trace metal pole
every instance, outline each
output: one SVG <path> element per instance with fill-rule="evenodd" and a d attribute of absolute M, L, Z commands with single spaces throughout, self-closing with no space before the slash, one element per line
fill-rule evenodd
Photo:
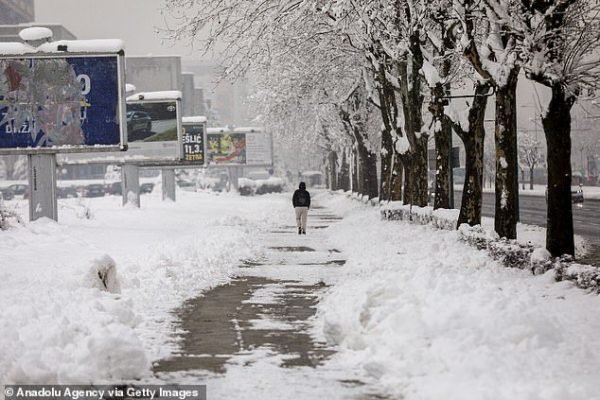
<path fill-rule="evenodd" d="M 56 187 L 56 158 L 55 154 L 28 154 L 28 175 L 30 195 L 29 202 L 29 216 L 31 222 L 44 217 L 58 221 Z"/>
<path fill-rule="evenodd" d="M 450 150 L 448 164 L 449 162 L 449 172 L 448 176 L 449 184 L 449 208 L 451 209 L 455 208 L 454 199 L 453 171 L 454 167 L 453 160 L 453 134 L 451 131 L 450 136 L 450 141 L 449 146 Z"/>
<path fill-rule="evenodd" d="M 139 173 L 139 168 L 137 165 L 127 164 L 122 165 L 122 187 L 123 205 L 132 204 L 139 208 L 140 206 L 140 196 Z"/>
<path fill-rule="evenodd" d="M 231 167 L 230 172 L 230 180 L 231 186 L 233 190 L 238 191 L 238 179 L 240 175 L 239 167 Z"/>
<path fill-rule="evenodd" d="M 162 197 L 163 201 L 168 199 L 174 202 L 176 201 L 176 192 L 175 173 L 174 169 L 170 168 L 164 168 L 161 170 L 162 184 Z"/>

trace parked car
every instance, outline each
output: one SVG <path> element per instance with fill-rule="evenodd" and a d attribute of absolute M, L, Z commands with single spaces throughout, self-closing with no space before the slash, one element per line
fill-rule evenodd
<path fill-rule="evenodd" d="M 15 195 L 13 191 L 9 188 L 7 187 L 5 188 L 0 188 L 0 195 L 3 200 L 10 200 L 14 199 Z"/>
<path fill-rule="evenodd" d="M 144 183 L 140 185 L 140 194 L 152 193 L 152 192 L 154 188 L 154 183 Z"/>
<path fill-rule="evenodd" d="M 572 203 L 583 203 L 584 201 L 584 197 L 583 193 L 582 186 L 573 186 L 571 192 Z"/>
<path fill-rule="evenodd" d="M 138 132 L 142 133 L 151 132 L 152 128 L 152 122 L 151 118 L 148 113 L 141 111 L 128 111 L 126 114 L 127 119 L 127 123 L 128 135 L 129 139 L 135 139 L 135 133 Z"/>
<path fill-rule="evenodd" d="M 114 183 L 107 184 L 105 187 L 105 193 L 109 195 L 122 195 L 122 183 L 120 182 L 112 182 Z"/>
<path fill-rule="evenodd" d="M 57 198 L 76 198 L 78 197 L 78 193 L 76 188 L 72 186 L 68 186 L 70 187 L 58 187 L 57 190 Z"/>
<path fill-rule="evenodd" d="M 12 190 L 15 195 L 21 195 L 19 196 L 25 195 L 26 192 L 28 188 L 28 185 L 22 184 L 13 184 L 8 187 L 8 188 Z"/>
<path fill-rule="evenodd" d="M 584 201 L 584 197 L 583 190 L 581 185 L 577 186 L 572 186 L 571 189 L 571 195 L 572 203 L 583 203 Z M 548 200 L 548 188 L 546 188 L 545 194 L 546 204 Z"/>
<path fill-rule="evenodd" d="M 83 193 L 84 198 L 85 197 L 102 197 L 106 194 L 105 193 L 104 185 L 100 184 L 92 184 L 85 186 Z"/>

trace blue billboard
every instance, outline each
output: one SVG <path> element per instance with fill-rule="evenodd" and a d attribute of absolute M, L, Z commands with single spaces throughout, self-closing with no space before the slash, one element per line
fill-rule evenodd
<path fill-rule="evenodd" d="M 116 55 L 107 56 L 93 55 L 95 56 L 8 58 L 0 59 L 0 149 L 45 148 L 83 148 L 91 146 L 117 146 L 122 144 L 122 139 L 120 122 L 122 118 L 120 66 L 121 59 Z"/>

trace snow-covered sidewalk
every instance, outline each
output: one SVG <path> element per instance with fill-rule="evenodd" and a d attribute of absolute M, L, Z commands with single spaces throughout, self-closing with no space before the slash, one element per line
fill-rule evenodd
<path fill-rule="evenodd" d="M 334 361 L 351 366 L 358 366 L 378 380 L 393 398 L 455 400 L 508 399 L 580 400 L 600 399 L 600 297 L 585 292 L 566 282 L 556 283 L 550 273 L 536 277 L 525 271 L 503 268 L 484 253 L 458 241 L 457 231 L 444 231 L 410 223 L 381 221 L 379 211 L 337 195 L 324 200 L 326 205 L 345 211 L 346 218 L 328 232 L 332 243 L 347 255 L 347 263 L 340 277 L 320 306 L 317 333 L 322 332 L 330 344 L 339 344 L 340 350 Z"/>

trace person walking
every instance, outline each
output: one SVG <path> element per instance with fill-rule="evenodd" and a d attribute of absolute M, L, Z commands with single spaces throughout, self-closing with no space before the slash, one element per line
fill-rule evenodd
<path fill-rule="evenodd" d="M 293 196 L 292 201 L 296 216 L 296 220 L 298 228 L 298 234 L 306 234 L 306 228 L 308 211 L 310 207 L 311 197 L 310 199 L 310 194 L 306 189 L 306 185 L 304 182 L 300 182 L 299 187 L 294 193 Z"/>

